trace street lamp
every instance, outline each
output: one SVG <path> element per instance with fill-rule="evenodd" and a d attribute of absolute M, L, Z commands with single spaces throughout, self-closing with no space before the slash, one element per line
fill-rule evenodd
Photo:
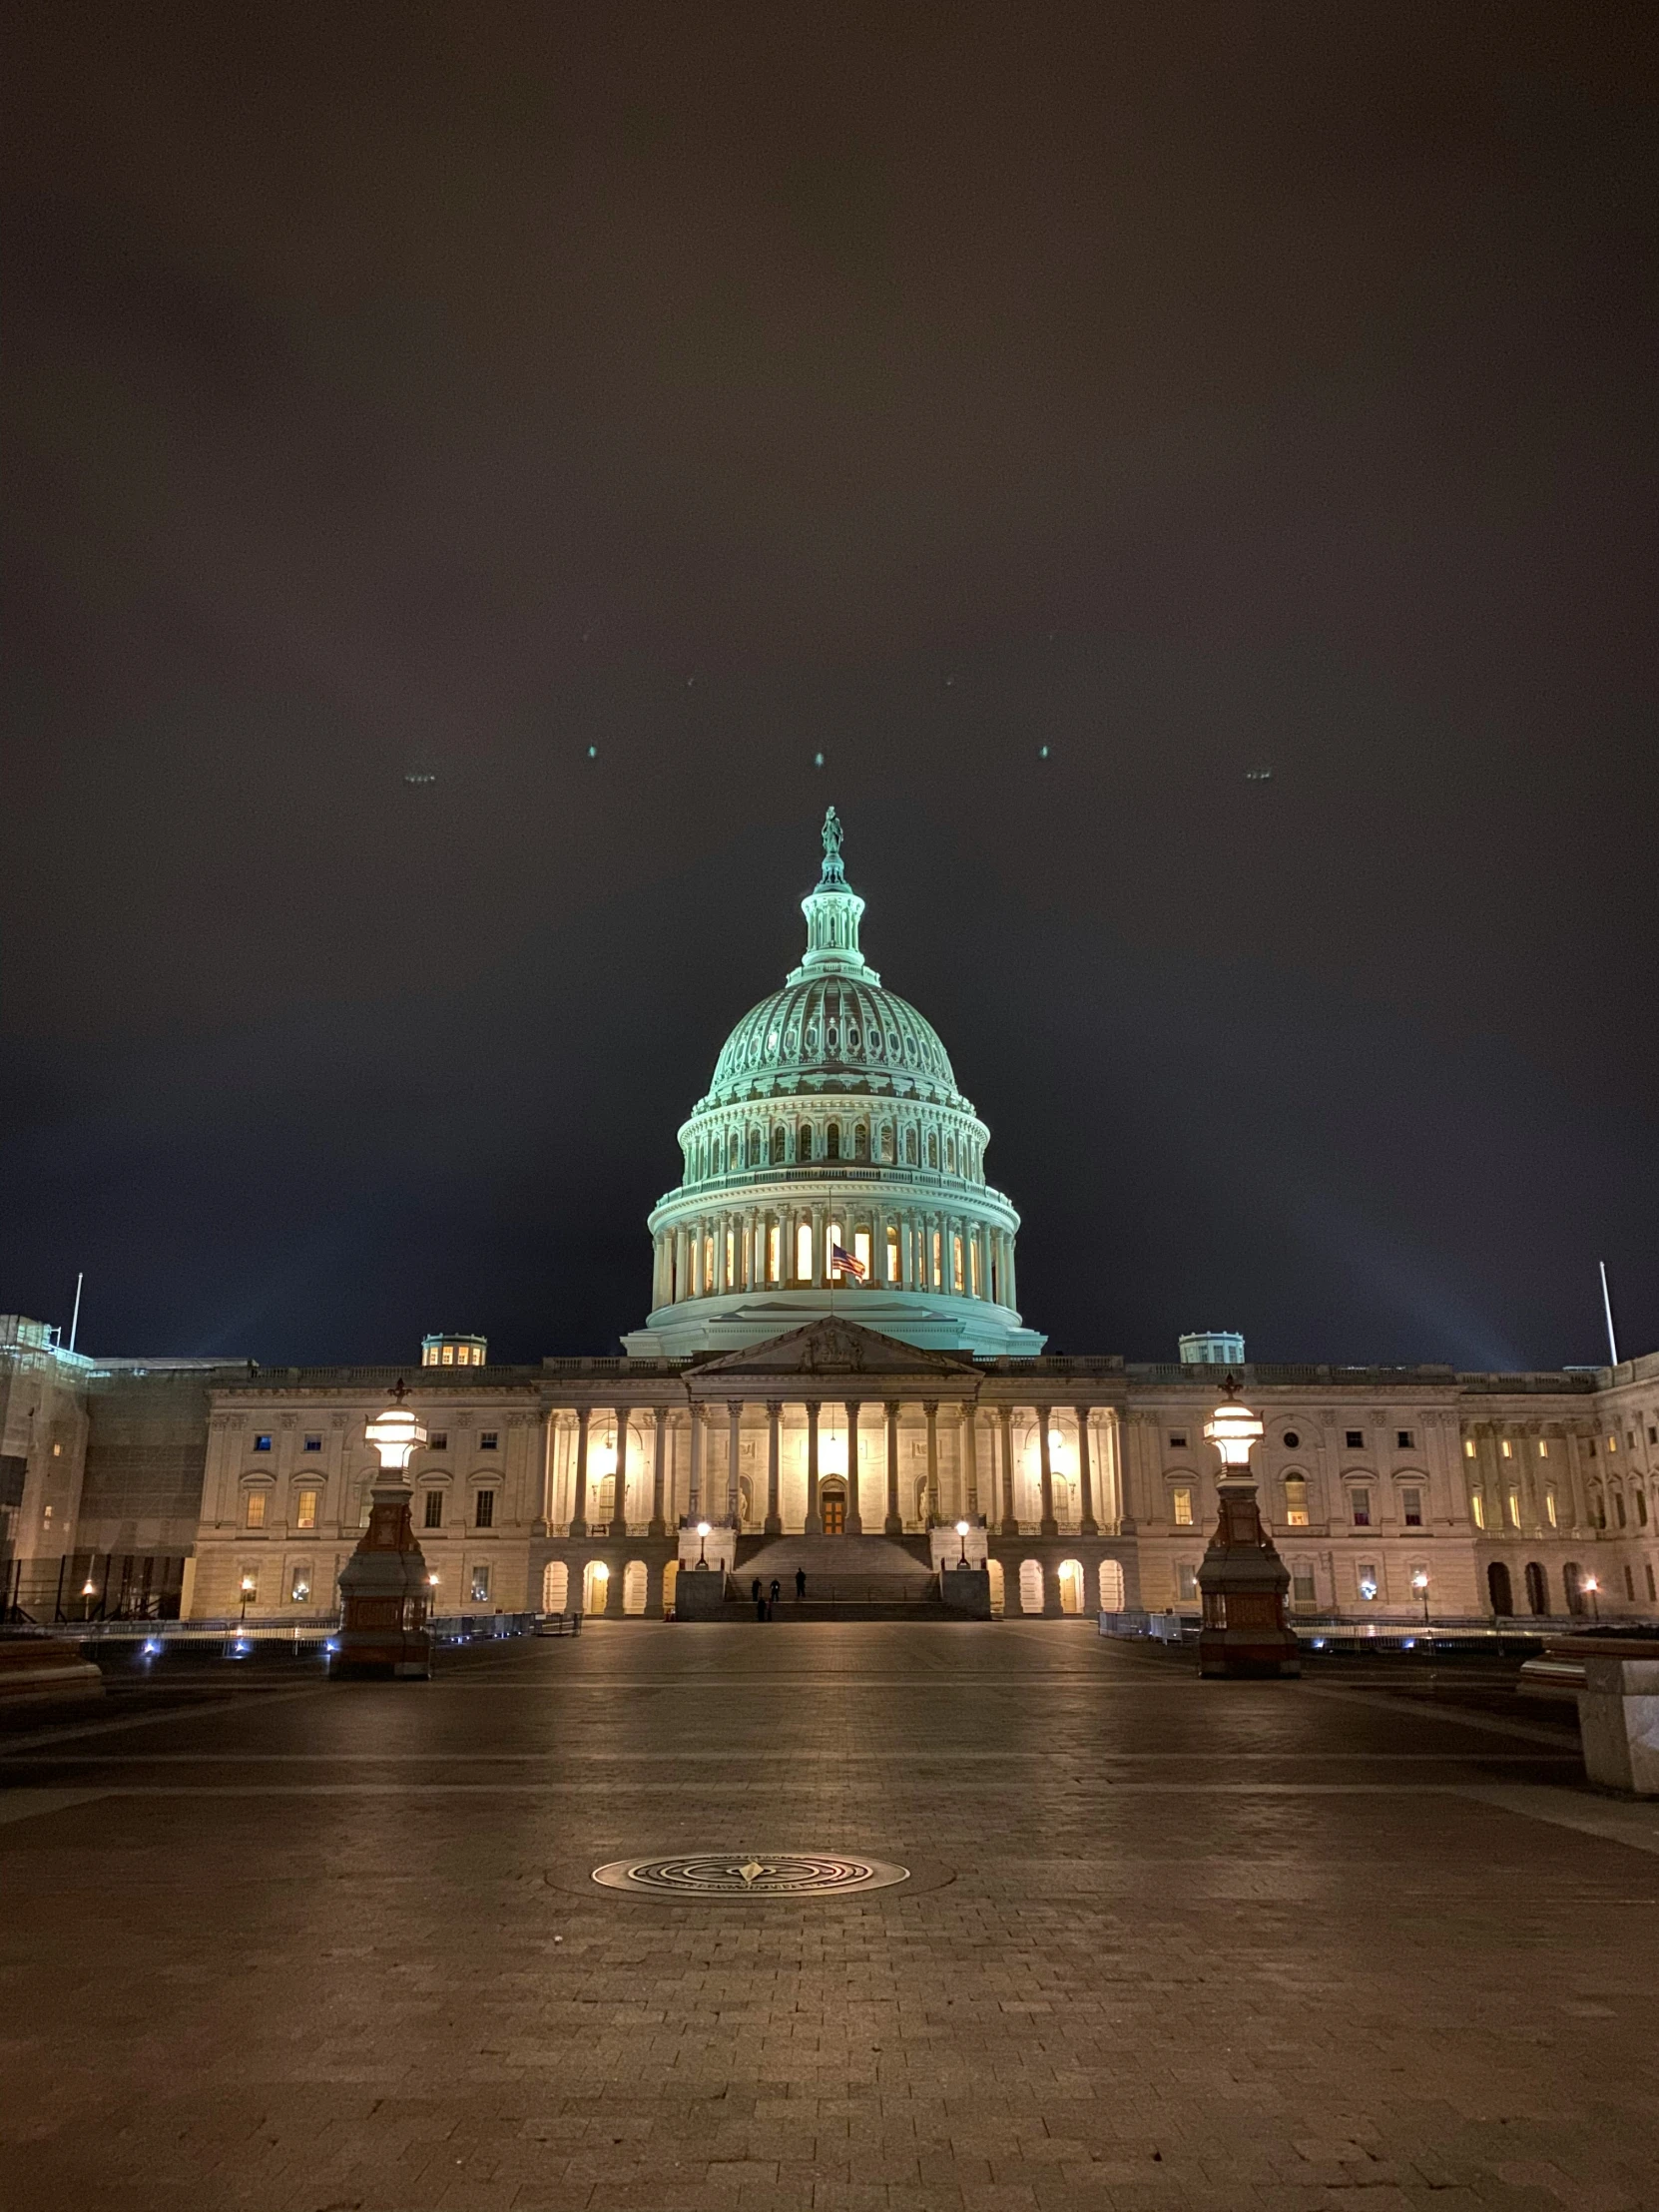
<path fill-rule="evenodd" d="M 240 1584 L 241 1602 L 241 1620 L 245 1622 L 249 1602 L 257 1588 L 256 1578 L 250 1573 L 245 1573 L 241 1578 Z"/>
<path fill-rule="evenodd" d="M 1216 1409 L 1204 1426 L 1204 1436 L 1218 1449 L 1223 1462 L 1219 1480 L 1249 1480 L 1250 1449 L 1265 1433 L 1265 1423 L 1246 1406 L 1230 1399 Z"/>
<path fill-rule="evenodd" d="M 1411 1575 L 1411 1586 L 1421 1597 L 1425 1627 L 1429 1625 L 1429 1610 L 1428 1595 L 1429 1579 L 1426 1571 L 1420 1568 Z"/>
<path fill-rule="evenodd" d="M 1599 1621 L 1599 1607 L 1598 1598 L 1599 1582 L 1595 1575 L 1583 1577 L 1580 1588 L 1591 1597 L 1593 1617 Z"/>
<path fill-rule="evenodd" d="M 698 1521 L 696 1530 L 700 1539 L 700 1557 L 697 1563 L 698 1568 L 706 1569 L 708 1565 L 706 1557 L 706 1540 L 711 1531 L 711 1524 L 706 1520 Z"/>
<path fill-rule="evenodd" d="M 1216 1448 L 1222 1462 L 1217 1477 L 1218 1521 L 1196 1576 L 1204 1610 L 1199 1641 L 1200 1674 L 1205 1676 L 1294 1675 L 1300 1672 L 1299 1645 L 1285 1618 L 1285 1599 L 1291 1578 L 1262 1521 L 1249 1455 L 1265 1432 L 1265 1421 L 1238 1399 L 1238 1382 L 1229 1374 L 1224 1384 L 1225 1397 L 1204 1425 L 1204 1438 Z"/>
<path fill-rule="evenodd" d="M 964 1568 L 967 1566 L 965 1543 L 966 1536 L 969 1530 L 969 1522 L 963 1518 L 956 1523 L 956 1531 L 958 1535 L 961 1547 L 959 1565 Z"/>
<path fill-rule="evenodd" d="M 429 1440 L 424 1421 L 406 1406 L 406 1386 L 399 1381 L 385 1409 L 364 1425 L 363 1436 L 376 1450 L 381 1464 L 370 1489 L 369 1514 L 355 1550 L 337 1578 L 341 1604 L 338 1676 L 360 1673 L 425 1678 L 430 1674 L 430 1641 L 426 1621 L 431 1592 L 427 1567 L 411 1525 L 408 1465 L 413 1452 Z"/>

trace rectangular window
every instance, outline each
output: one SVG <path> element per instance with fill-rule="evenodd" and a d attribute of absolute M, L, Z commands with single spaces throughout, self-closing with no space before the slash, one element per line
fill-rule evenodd
<path fill-rule="evenodd" d="M 952 1257 L 952 1286 L 956 1295 L 962 1295 L 965 1285 L 962 1241 L 960 1237 L 953 1234 L 951 1239 Z"/>
<path fill-rule="evenodd" d="M 296 1502 L 295 1527 L 303 1530 L 314 1529 L 316 1525 L 319 1492 L 313 1488 L 303 1488 L 298 1493 Z"/>
<path fill-rule="evenodd" d="M 1518 1530 L 1521 1526 L 1521 1505 L 1520 1492 L 1512 1487 L 1507 1493 L 1507 1510 L 1510 1527 Z"/>
<path fill-rule="evenodd" d="M 1473 1459 L 1476 1455 L 1476 1445 L 1474 1439 L 1466 1436 L 1463 1440 L 1463 1453 L 1466 1458 Z"/>
<path fill-rule="evenodd" d="M 454 1347 L 447 1344 L 441 1347 L 440 1358 L 440 1364 L 447 1366 L 454 1365 Z"/>
<path fill-rule="evenodd" d="M 1655 1570 L 1652 1563 L 1647 1563 L 1644 1567 L 1647 1598 L 1653 1602 L 1659 1594 L 1656 1590 Z"/>
<path fill-rule="evenodd" d="M 475 1499 L 475 1526 L 480 1529 L 492 1528 L 494 1519 L 495 1491 L 487 1488 L 478 1490 Z"/>
<path fill-rule="evenodd" d="M 895 1227 L 889 1226 L 886 1232 L 886 1279 L 889 1284 L 896 1284 L 900 1278 L 898 1233 Z"/>
<path fill-rule="evenodd" d="M 1422 1501 L 1420 1488 L 1406 1487 L 1401 1491 L 1402 1515 L 1404 1524 L 1409 1527 L 1420 1527 L 1422 1523 Z"/>
<path fill-rule="evenodd" d="M 1346 1447 L 1352 1449 L 1364 1449 L 1364 1430 L 1350 1429 L 1345 1432 L 1345 1439 Z"/>
<path fill-rule="evenodd" d="M 1194 1518 L 1192 1488 L 1183 1485 L 1175 1487 L 1172 1492 L 1173 1523 L 1179 1526 L 1192 1526 Z"/>
<path fill-rule="evenodd" d="M 1475 1491 L 1470 1497 L 1470 1511 L 1475 1528 L 1484 1531 L 1486 1524 L 1483 1497 L 1479 1491 Z"/>
<path fill-rule="evenodd" d="M 1177 1569 L 1178 1600 L 1188 1602 L 1196 1601 L 1199 1596 L 1196 1565 L 1189 1563 L 1181 1563 Z"/>
<path fill-rule="evenodd" d="M 977 1240 L 971 1240 L 969 1246 L 969 1275 L 971 1295 L 976 1298 L 982 1297 L 980 1266 L 980 1254 Z"/>
<path fill-rule="evenodd" d="M 1514 1455 L 1511 1439 L 1505 1438 L 1500 1441 L 1500 1453 L 1503 1458 L 1508 1459 Z"/>
<path fill-rule="evenodd" d="M 1635 1600 L 1635 1589 L 1632 1569 L 1627 1563 L 1623 1569 L 1623 1576 L 1626 1599 Z"/>
<path fill-rule="evenodd" d="M 1365 1602 L 1377 1601 L 1381 1587 L 1379 1572 L 1375 1562 L 1362 1562 L 1358 1568 L 1357 1577 L 1360 1599 Z"/>
<path fill-rule="evenodd" d="M 1307 1479 L 1300 1475 L 1288 1475 L 1285 1479 L 1286 1522 L 1290 1527 L 1306 1527 L 1310 1525 L 1308 1505 Z"/>
<path fill-rule="evenodd" d="M 1169 1442 L 1171 1447 L 1177 1449 L 1186 1449 L 1188 1441 L 1187 1432 L 1183 1431 L 1171 1431 L 1169 1435 Z"/>
<path fill-rule="evenodd" d="M 441 1528 L 443 1516 L 443 1491 L 436 1489 L 427 1489 L 424 1498 L 423 1525 L 428 1529 Z"/>
<path fill-rule="evenodd" d="M 273 1448 L 273 1436 L 271 1432 L 257 1432 L 253 1440 L 253 1449 L 257 1452 L 270 1452 Z"/>
<path fill-rule="evenodd" d="M 931 1288 L 941 1290 L 943 1285 L 942 1233 L 934 1230 L 931 1237 Z"/>
<path fill-rule="evenodd" d="M 319 1453 L 322 1448 L 322 1438 L 320 1434 L 306 1434 L 303 1439 L 302 1449 L 308 1453 L 315 1452 Z"/>
<path fill-rule="evenodd" d="M 730 1287 L 738 1287 L 737 1270 L 737 1250 L 735 1232 L 729 1229 L 725 1237 L 725 1282 Z"/>
<path fill-rule="evenodd" d="M 865 1281 L 869 1279 L 871 1248 L 870 1233 L 860 1229 L 853 1236 L 853 1256 L 865 1270 Z"/>
<path fill-rule="evenodd" d="M 265 1489 L 252 1489 L 247 1493 L 246 1526 L 253 1530 L 266 1526 L 268 1493 Z"/>
<path fill-rule="evenodd" d="M 1616 1434 L 1609 1432 L 1606 1437 L 1607 1449 L 1610 1454 L 1616 1454 L 1618 1447 Z"/>
<path fill-rule="evenodd" d="M 1413 1431 L 1404 1428 L 1396 1430 L 1396 1445 L 1398 1449 L 1408 1450 L 1413 1448 Z"/>
<path fill-rule="evenodd" d="M 1356 1488 L 1351 1493 L 1352 1523 L 1358 1527 L 1369 1527 L 1371 1523 L 1371 1493 L 1368 1489 Z"/>
<path fill-rule="evenodd" d="M 1547 1438 L 1538 1438 L 1538 1457 L 1543 1458 L 1549 1457 L 1549 1443 Z"/>
<path fill-rule="evenodd" d="M 306 1603 L 310 1596 L 310 1571 L 307 1566 L 295 1565 L 291 1570 L 289 1601 L 296 1604 Z"/>
<path fill-rule="evenodd" d="M 436 1347 L 427 1347 L 423 1349 L 422 1366 L 438 1365 L 438 1353 Z"/>
<path fill-rule="evenodd" d="M 1594 1438 L 1585 1438 L 1586 1456 L 1593 1458 L 1596 1454 L 1596 1444 Z"/>
<path fill-rule="evenodd" d="M 1558 1510 L 1557 1495 L 1554 1489 L 1550 1487 L 1545 1494 L 1545 1511 L 1548 1524 L 1552 1529 L 1558 1526 Z"/>
<path fill-rule="evenodd" d="M 490 1582 L 490 1567 L 486 1564 L 473 1567 L 470 1578 L 470 1593 L 472 1603 L 483 1603 L 488 1601 Z"/>
<path fill-rule="evenodd" d="M 434 1430 L 428 1436 L 426 1449 L 436 1451 L 447 1450 L 448 1441 L 446 1431 Z"/>
<path fill-rule="evenodd" d="M 494 1430 L 482 1430 L 479 1436 L 479 1449 L 485 1451 L 492 1451 L 498 1448 L 498 1432 Z"/>
<path fill-rule="evenodd" d="M 1314 1571 L 1311 1565 L 1300 1562 L 1294 1565 L 1292 1571 L 1292 1584 L 1293 1602 L 1300 1607 L 1313 1607 L 1317 1602 L 1317 1595 Z"/>
<path fill-rule="evenodd" d="M 781 1226 L 774 1221 L 768 1225 L 766 1242 L 767 1256 L 767 1280 L 770 1285 L 778 1285 L 781 1263 Z"/>

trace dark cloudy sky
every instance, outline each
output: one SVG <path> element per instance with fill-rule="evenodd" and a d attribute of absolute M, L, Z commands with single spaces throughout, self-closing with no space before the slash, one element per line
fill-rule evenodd
<path fill-rule="evenodd" d="M 1022 1210 L 1021 1296 L 1056 1348 L 1168 1358 L 1181 1328 L 1238 1325 L 1259 1357 L 1546 1365 L 1603 1355 L 1594 1263 L 1610 1263 L 1626 1352 L 1659 1346 L 1659 854 L 1656 849 L 1655 11 L 1649 6 L 1379 4 L 1023 6 L 107 5 L 38 0 L 13 13 L 0 131 L 6 228 L 0 1307 L 65 1321 L 79 1267 L 91 1350 L 396 1360 L 431 1326 L 486 1329 L 500 1355 L 609 1350 L 648 1304 L 647 1209 L 677 1174 L 675 1138 L 729 1027 L 796 959 L 824 805 L 840 807 L 871 961 L 934 1020 L 993 1134 L 988 1170 Z"/>

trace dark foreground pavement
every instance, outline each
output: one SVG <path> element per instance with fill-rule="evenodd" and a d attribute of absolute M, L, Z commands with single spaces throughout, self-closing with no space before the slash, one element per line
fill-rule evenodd
<path fill-rule="evenodd" d="M 594 1627 L 583 1638 L 466 1654 L 432 1685 L 304 1685 L 167 1713 L 136 1704 L 0 1744 L 0 1933 L 4 1945 L 0 2203 L 20 2209 L 561 2207 L 701 2212 L 794 2206 L 879 2212 L 1261 2207 L 1610 2212 L 1659 2204 L 1659 1812 L 1590 1795 L 1559 1725 L 1397 1701 L 1353 1682 L 1203 1686 L 1181 1666 L 1096 1639 L 1085 1624 Z M 841 1900 L 658 1903 L 601 1892 L 587 1878 L 604 1860 L 694 1850 L 864 1852 L 914 1868 L 912 1885 Z"/>

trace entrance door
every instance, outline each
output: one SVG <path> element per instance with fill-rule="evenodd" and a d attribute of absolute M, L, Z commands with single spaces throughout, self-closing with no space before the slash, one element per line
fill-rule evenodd
<path fill-rule="evenodd" d="M 845 1530 L 846 1503 L 844 1493 L 834 1490 L 821 1492 L 821 1511 L 824 1531 L 827 1536 L 841 1536 Z"/>

